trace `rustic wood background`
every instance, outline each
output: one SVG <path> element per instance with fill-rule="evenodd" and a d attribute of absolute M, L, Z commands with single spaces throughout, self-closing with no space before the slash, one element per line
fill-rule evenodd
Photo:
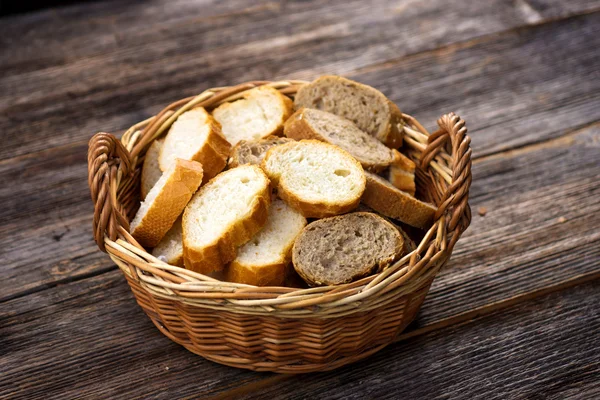
<path fill-rule="evenodd" d="M 221 397 L 225 398 L 332 398 L 591 399 L 600 397 L 600 29 L 600 0 L 502 0 L 360 1 L 356 0 L 261 2 L 236 0 L 112 1 L 84 3 L 1 18 L 0 24 L 0 397 L 14 399 Z M 471 197 L 475 220 L 456 248 L 450 266 L 437 278 L 416 322 L 391 346 L 364 361 L 333 372 L 300 376 L 288 376 L 239 370 L 208 362 L 164 338 L 137 306 L 118 268 L 93 244 L 91 229 L 92 206 L 86 182 L 86 143 L 96 131 L 118 132 L 152 115 L 172 101 L 210 88 L 254 79 L 313 78 L 324 73 L 341 74 L 382 89 L 402 109 L 432 128 L 438 115 L 454 110 L 468 122 L 475 156 Z"/>

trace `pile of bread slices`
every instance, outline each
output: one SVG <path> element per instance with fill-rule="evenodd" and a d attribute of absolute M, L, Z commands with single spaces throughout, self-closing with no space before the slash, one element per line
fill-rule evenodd
<path fill-rule="evenodd" d="M 131 234 L 141 245 L 152 249 L 152 254 L 167 263 L 234 282 L 263 286 L 284 286 L 293 270 L 310 286 L 343 284 L 382 270 L 414 248 L 414 243 L 399 225 L 425 229 L 433 223 L 436 207 L 415 198 L 414 163 L 397 150 L 402 145 L 403 129 L 402 115 L 396 106 L 376 89 L 338 76 L 324 76 L 299 88 L 293 101 L 272 87 L 263 86 L 247 91 L 241 99 L 220 105 L 210 113 L 203 108 L 195 108 L 180 115 L 164 138 L 155 140 L 145 155 L 141 183 L 142 204 L 131 224 Z"/>

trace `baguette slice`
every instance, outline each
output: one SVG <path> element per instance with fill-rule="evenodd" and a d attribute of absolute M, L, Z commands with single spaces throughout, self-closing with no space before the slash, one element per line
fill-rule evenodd
<path fill-rule="evenodd" d="M 203 274 L 222 270 L 226 264 L 234 260 L 237 255 L 237 247 L 246 243 L 266 224 L 270 201 L 270 190 L 269 179 L 258 166 L 245 165 L 223 172 L 201 188 L 194 196 L 185 209 L 183 216 L 183 245 L 184 263 L 187 268 Z"/>
<path fill-rule="evenodd" d="M 284 135 L 297 140 L 306 139 L 314 139 L 335 145 L 347 151 L 358 160 L 365 169 L 376 172 L 380 172 L 391 164 L 394 160 L 395 155 L 389 148 L 373 137 L 363 131 L 347 119 L 328 112 L 313 109 L 301 108 L 292 115 L 286 122 L 284 126 Z"/>
<path fill-rule="evenodd" d="M 180 216 L 175 222 L 171 228 L 151 252 L 156 258 L 163 257 L 165 261 L 169 264 L 182 267 L 183 265 L 183 254 L 182 231 L 182 217 Z"/>
<path fill-rule="evenodd" d="M 284 137 L 271 136 L 255 141 L 247 141 L 243 140 L 237 143 L 232 149 L 228 163 L 228 168 L 234 168 L 240 165 L 251 164 L 260 165 L 267 151 L 274 146 L 292 141 L 293 140 Z"/>
<path fill-rule="evenodd" d="M 386 216 L 400 221 L 412 226 L 423 229 L 429 228 L 433 221 L 437 208 L 431 204 L 423 202 L 393 186 L 390 182 L 379 176 L 365 171 L 366 179 L 366 189 L 362 198 L 362 202 L 376 211 Z"/>
<path fill-rule="evenodd" d="M 362 166 L 348 153 L 336 146 L 313 140 L 298 141 L 272 147 L 267 153 L 261 165 L 273 183 L 277 186 L 278 194 L 286 203 L 303 214 L 307 218 L 321 218 L 344 213 L 352 210 L 358 206 L 361 196 L 365 189 L 365 179 Z"/>
<path fill-rule="evenodd" d="M 340 216 L 322 219 L 309 224 L 297 238 L 293 248 L 293 263 L 296 271 L 310 286 L 335 285 L 350 282 L 368 275 L 384 268 L 392 263 L 402 252 L 404 248 L 404 239 L 395 226 L 375 214 L 366 212 L 356 212 Z"/>
<path fill-rule="evenodd" d="M 414 162 L 400 152 L 393 150 L 395 157 L 387 172 L 387 177 L 391 184 L 399 189 L 408 193 L 414 197 L 416 191 L 415 180 L 415 170 L 416 166 Z"/>
<path fill-rule="evenodd" d="M 139 209 L 130 226 L 132 236 L 142 245 L 148 247 L 155 247 L 172 226 L 202 182 L 203 174 L 202 166 L 196 162 L 177 159 L 161 177 L 148 194 Z"/>
<path fill-rule="evenodd" d="M 296 238 L 307 222 L 304 217 L 281 200 L 277 199 L 271 204 L 267 222 L 264 228 L 247 243 L 238 249 L 238 256 L 226 269 L 226 280 L 233 282 L 249 284 L 259 286 L 280 286 L 284 284 L 287 266 L 291 261 L 291 250 Z"/>
<path fill-rule="evenodd" d="M 320 109 L 348 119 L 361 129 L 390 147 L 397 148 L 401 145 L 404 132 L 402 114 L 398 107 L 379 91 L 369 86 L 338 76 L 323 76 L 300 88 L 295 96 L 294 105 L 297 110 L 302 107 Z"/>
<path fill-rule="evenodd" d="M 220 105 L 213 112 L 214 118 L 221 124 L 223 133 L 227 139 L 233 146 L 242 140 L 257 140 L 272 135 L 277 135 L 281 133 L 283 124 L 292 113 L 293 105 L 292 100 L 270 86 L 261 86 L 245 92 L 242 99 Z"/>
<path fill-rule="evenodd" d="M 159 158 L 159 167 L 164 171 L 178 158 L 196 161 L 202 164 L 204 172 L 204 183 L 211 179 L 224 169 L 226 165 L 231 146 L 222 135 L 219 123 L 203 108 L 195 108 L 180 115 L 171 127 L 164 141 Z"/>
<path fill-rule="evenodd" d="M 160 150 L 162 146 L 163 140 L 155 140 L 151 145 L 146 153 L 143 164 L 141 178 L 141 198 L 145 199 L 148 193 L 160 178 L 162 174 L 162 172 L 159 166 L 158 161 Z"/>

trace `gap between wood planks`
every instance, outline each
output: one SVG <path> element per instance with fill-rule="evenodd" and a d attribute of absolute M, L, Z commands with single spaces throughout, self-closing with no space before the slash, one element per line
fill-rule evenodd
<path fill-rule="evenodd" d="M 580 275 L 551 286 L 525 293 L 503 300 L 493 303 L 465 312 L 453 316 L 405 333 L 398 336 L 395 342 L 399 342 L 423 335 L 452 326 L 456 327 L 473 322 L 477 319 L 507 308 L 514 306 L 523 302 L 532 300 L 553 293 L 565 290 L 600 278 L 600 271 Z M 207 398 L 212 400 L 238 398 L 238 396 L 251 392 L 256 391 L 268 386 L 293 378 L 296 375 L 290 374 L 274 374 L 272 376 L 237 387 Z"/>

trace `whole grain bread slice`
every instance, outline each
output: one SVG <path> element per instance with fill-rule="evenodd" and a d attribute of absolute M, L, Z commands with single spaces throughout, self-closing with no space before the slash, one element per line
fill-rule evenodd
<path fill-rule="evenodd" d="M 366 170 L 380 172 L 391 164 L 395 158 L 395 154 L 389 148 L 373 137 L 358 128 L 354 123 L 347 119 L 325 111 L 306 108 L 301 108 L 292 115 L 286 122 L 284 126 L 284 135 L 297 140 L 306 139 L 315 139 L 335 145 L 345 150 L 357 159 Z"/>
<path fill-rule="evenodd" d="M 394 155 L 394 160 L 387 171 L 387 178 L 390 183 L 399 189 L 408 193 L 414 197 L 416 191 L 415 178 L 415 170 L 416 166 L 415 163 L 403 154 L 396 150 L 392 150 Z"/>
<path fill-rule="evenodd" d="M 142 168 L 141 181 L 141 198 L 144 199 L 152 188 L 160 178 L 162 174 L 162 171 L 159 166 L 158 160 L 163 141 L 158 139 L 154 141 L 146 152 Z"/>
<path fill-rule="evenodd" d="M 383 178 L 375 174 L 365 172 L 366 180 L 366 188 L 362 198 L 362 202 L 376 211 L 386 216 L 400 221 L 412 226 L 423 229 L 429 228 L 433 221 L 437 208 L 433 205 L 419 200 L 407 193 L 400 190 Z"/>
<path fill-rule="evenodd" d="M 397 148 L 401 145 L 404 132 L 402 114 L 398 107 L 379 91 L 369 86 L 338 76 L 322 76 L 314 81 L 301 87 L 295 96 L 294 105 L 296 109 L 303 107 L 318 109 L 329 112 L 348 119 L 361 129 L 390 147 Z"/>
<path fill-rule="evenodd" d="M 232 148 L 228 164 L 228 168 L 234 168 L 240 165 L 251 164 L 260 165 L 267 151 L 274 146 L 292 141 L 292 139 L 274 136 L 269 136 L 265 138 L 257 140 L 249 141 L 243 140 L 239 142 Z"/>
<path fill-rule="evenodd" d="M 237 255 L 237 248 L 250 240 L 266 224 L 270 200 L 270 189 L 269 180 L 260 167 L 253 165 L 244 165 L 226 171 L 218 175 L 200 189 L 193 197 L 185 209 L 182 222 L 184 263 L 187 268 L 205 274 L 223 269 L 226 263 L 233 261 Z"/>
<path fill-rule="evenodd" d="M 202 182 L 203 170 L 199 163 L 192 161 L 177 159 L 164 173 L 145 198 L 130 225 L 131 234 L 142 245 L 148 247 L 155 247 L 172 226 Z"/>
<path fill-rule="evenodd" d="M 165 139 L 159 155 L 159 167 L 164 171 L 178 158 L 196 161 L 202 164 L 204 172 L 204 182 L 210 180 L 225 168 L 231 147 L 221 132 L 220 124 L 203 108 L 199 107 L 183 113 L 177 119 L 171 127 Z"/>
<path fill-rule="evenodd" d="M 182 216 L 180 216 L 158 244 L 153 248 L 152 255 L 162 259 L 169 264 L 182 267 L 183 265 L 183 254 L 182 231 Z"/>
<path fill-rule="evenodd" d="M 297 273 L 311 286 L 336 285 L 353 281 L 383 269 L 395 261 L 404 250 L 404 239 L 394 225 L 373 213 L 363 212 L 356 212 L 339 216 L 318 220 L 308 225 L 297 238 L 293 248 L 293 264 Z"/>
<path fill-rule="evenodd" d="M 303 216 L 280 199 L 276 199 L 270 206 L 266 225 L 248 242 L 239 248 L 237 257 L 226 269 L 226 280 L 233 282 L 249 284 L 259 286 L 280 286 L 284 284 L 287 267 L 291 261 L 291 250 L 296 238 L 307 222 Z"/>
<path fill-rule="evenodd" d="M 233 146 L 242 140 L 257 140 L 272 135 L 279 135 L 282 130 L 284 121 L 292 114 L 293 105 L 292 100 L 270 86 L 261 86 L 245 92 L 242 99 L 231 102 L 224 103 L 213 111 L 213 116 L 221 124 L 223 133 L 227 139 Z"/>
<path fill-rule="evenodd" d="M 272 147 L 267 153 L 261 165 L 277 189 L 278 195 L 289 205 L 302 213 L 305 217 L 318 218 L 341 214 L 353 210 L 358 205 L 365 186 L 365 179 L 362 166 L 347 152 L 338 147 L 323 142 L 312 140 L 302 140 Z"/>

